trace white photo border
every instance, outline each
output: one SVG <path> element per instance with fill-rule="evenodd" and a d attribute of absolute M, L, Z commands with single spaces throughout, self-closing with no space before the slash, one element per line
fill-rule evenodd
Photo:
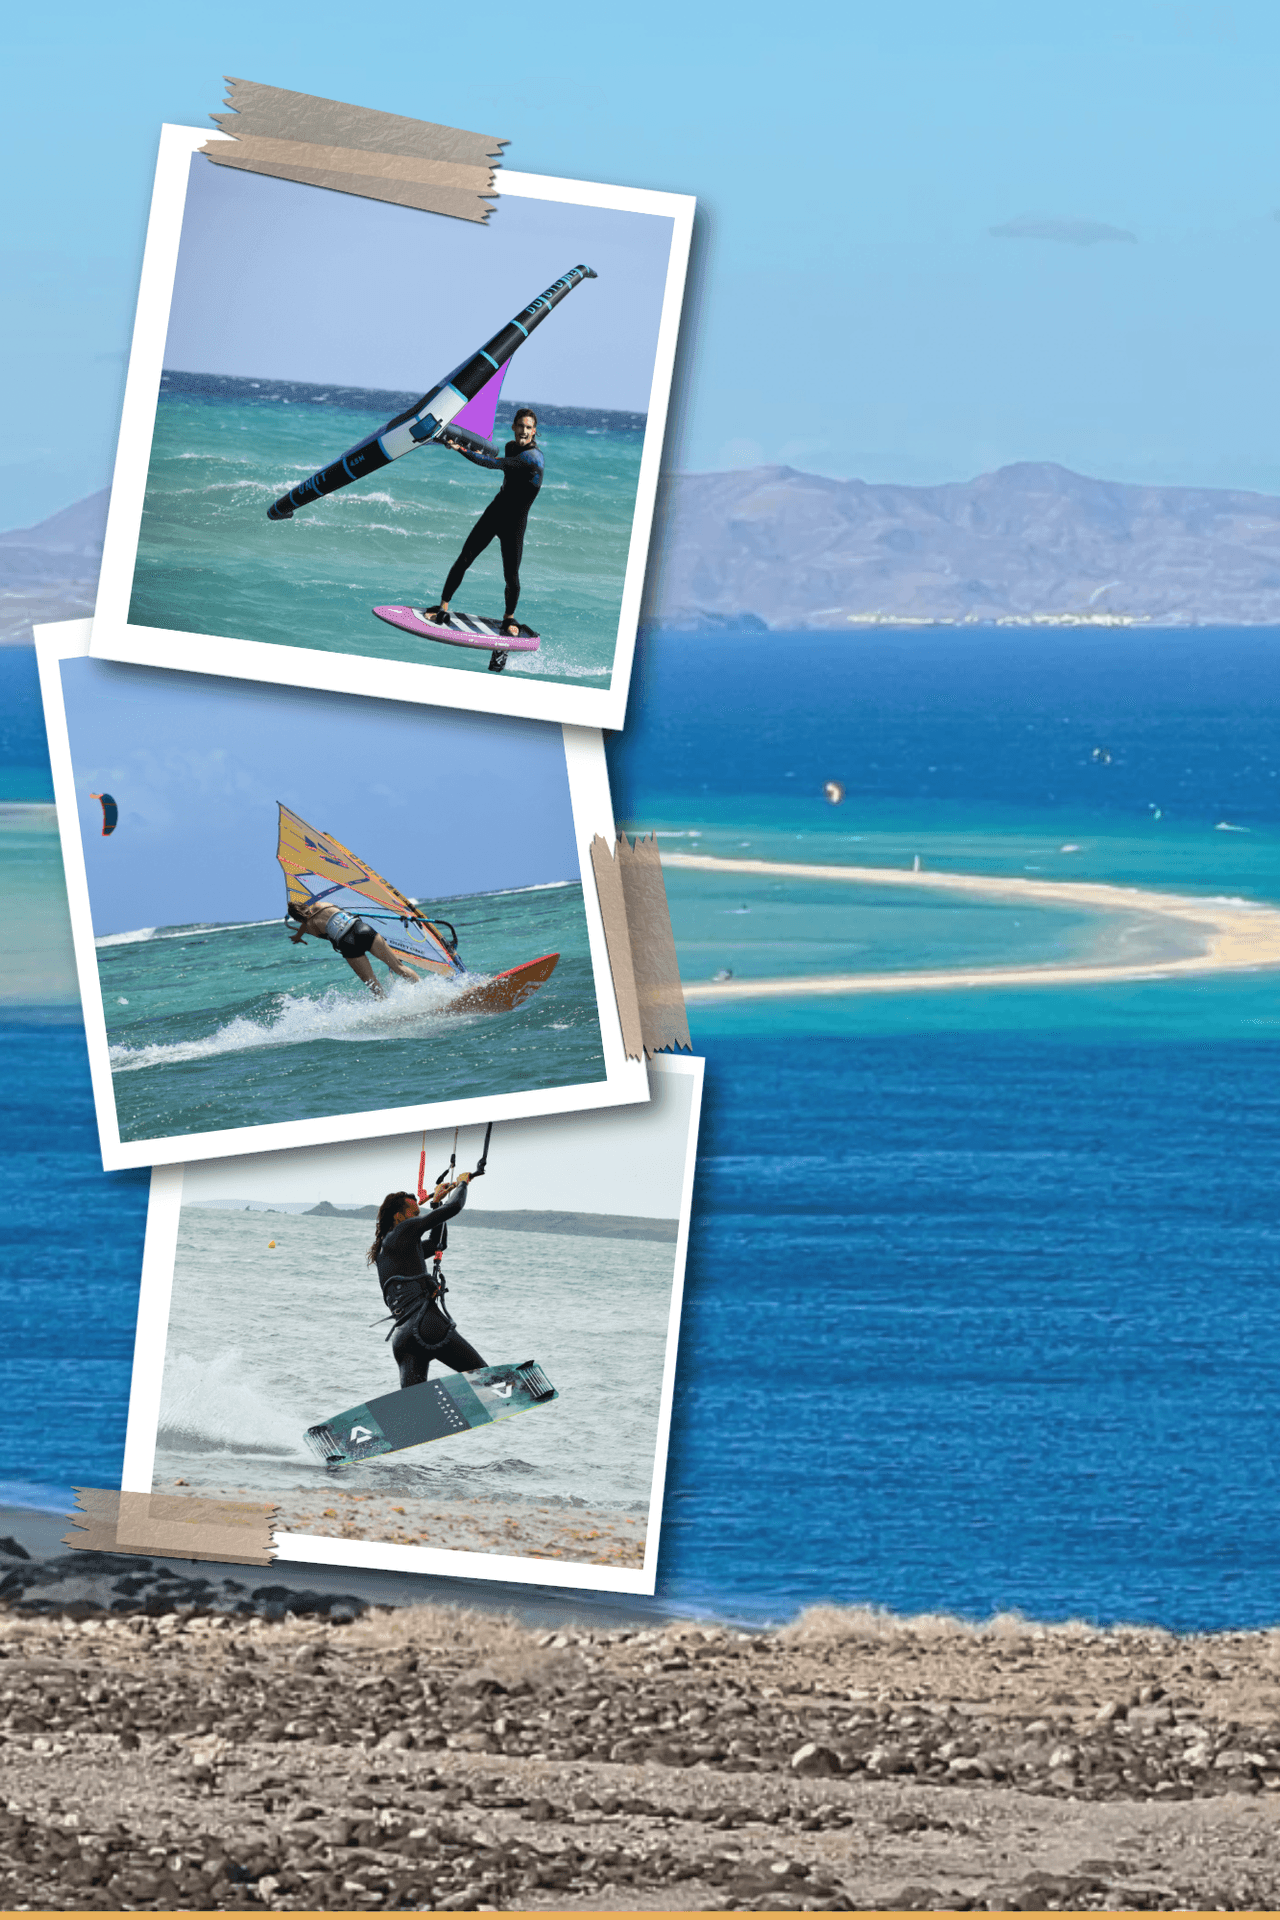
<path fill-rule="evenodd" d="M 654 1458 L 643 1567 L 633 1570 L 455 1549 L 418 1547 L 283 1531 L 275 1532 L 276 1562 L 430 1575 L 652 1596 L 655 1591 L 705 1063 L 697 1056 L 656 1057 L 651 1061 L 649 1071 L 691 1079 L 692 1084 Z M 152 1494 L 171 1301 L 185 1172 L 183 1165 L 156 1166 L 152 1171 L 121 1486 L 124 1492 Z"/>
<path fill-rule="evenodd" d="M 480 1121 L 523 1118 L 648 1101 L 649 1093 L 643 1062 L 626 1057 L 590 854 L 591 840 L 598 833 L 611 842 L 615 831 L 602 736 L 598 730 L 563 726 L 562 731 L 604 1063 L 604 1078 L 581 1084 L 451 1100 L 314 1119 L 295 1120 L 125 1142 L 120 1137 L 60 670 L 63 659 L 90 656 L 90 621 L 84 620 L 35 627 L 34 631 L 71 924 L 103 1166 L 108 1171 L 387 1135 L 413 1127 L 461 1126 Z"/>
<path fill-rule="evenodd" d="M 615 730 L 624 723 L 671 391 L 695 204 L 689 196 L 500 170 L 499 191 L 513 198 L 543 199 L 609 210 L 658 214 L 673 220 L 673 230 L 610 685 L 607 689 L 583 688 L 438 666 L 129 624 L 129 612 L 187 190 L 190 158 L 204 143 L 232 136 L 165 123 L 161 134 L 90 647 L 94 656 L 132 663 Z"/>

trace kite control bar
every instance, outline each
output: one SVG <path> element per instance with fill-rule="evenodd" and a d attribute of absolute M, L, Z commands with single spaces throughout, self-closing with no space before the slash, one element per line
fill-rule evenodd
<path fill-rule="evenodd" d="M 451 1190 L 457 1183 L 455 1178 L 456 1168 L 458 1130 L 455 1129 L 454 1142 L 448 1165 L 439 1175 L 435 1184 L 436 1188 L 447 1183 Z M 482 1176 L 486 1169 L 493 1123 L 487 1123 L 481 1154 L 472 1175 L 473 1178 Z M 424 1131 L 418 1172 L 417 1195 L 420 1204 L 430 1196 L 424 1185 L 426 1135 Z"/>

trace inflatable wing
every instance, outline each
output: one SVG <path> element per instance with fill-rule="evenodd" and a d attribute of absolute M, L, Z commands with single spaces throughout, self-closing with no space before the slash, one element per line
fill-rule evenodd
<path fill-rule="evenodd" d="M 476 443 L 492 432 L 497 401 L 506 369 L 515 351 L 563 298 L 585 279 L 598 277 L 590 267 L 578 265 L 538 296 L 491 339 L 411 407 L 279 499 L 267 511 L 269 520 L 288 520 L 296 510 L 378 470 L 420 445 L 440 438 L 446 428 L 457 425 L 459 439 Z"/>

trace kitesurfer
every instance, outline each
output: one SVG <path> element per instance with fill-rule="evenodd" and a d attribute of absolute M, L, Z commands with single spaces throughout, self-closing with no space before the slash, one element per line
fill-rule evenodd
<path fill-rule="evenodd" d="M 517 638 L 520 630 L 514 615 L 520 592 L 519 573 L 528 514 L 544 479 L 544 458 L 536 443 L 537 417 L 531 408 L 519 408 L 512 423 L 513 437 L 502 456 L 475 451 L 445 433 L 442 442 L 478 466 L 503 472 L 502 486 L 474 526 L 447 577 L 439 604 L 425 610 L 425 619 L 447 621 L 450 604 L 470 566 L 496 537 L 500 544 L 504 574 L 505 602 L 502 629 L 504 637 Z"/>
<path fill-rule="evenodd" d="M 376 1265 L 383 1297 L 396 1323 L 392 1338 L 392 1352 L 398 1368 L 401 1389 L 425 1382 L 433 1359 L 458 1373 L 486 1366 L 483 1358 L 459 1332 L 443 1304 L 445 1285 L 439 1264 L 447 1243 L 447 1222 L 463 1210 L 473 1173 L 463 1173 L 454 1185 L 443 1179 L 431 1194 L 428 1210 L 423 1213 L 415 1196 L 405 1191 L 388 1194 L 379 1207 L 374 1241 L 368 1252 L 368 1263 Z"/>
<path fill-rule="evenodd" d="M 306 935 L 327 938 L 366 986 L 378 997 L 385 997 L 369 959 L 369 954 L 384 962 L 395 975 L 416 984 L 418 976 L 401 962 L 382 936 L 369 923 L 347 911 L 319 901 L 308 901 L 300 906 L 292 902 L 288 905 L 288 917 L 298 923 L 298 930 L 290 935 L 292 944 L 302 944 Z"/>

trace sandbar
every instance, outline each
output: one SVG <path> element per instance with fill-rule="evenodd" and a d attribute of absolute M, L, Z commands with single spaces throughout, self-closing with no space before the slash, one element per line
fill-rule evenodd
<path fill-rule="evenodd" d="M 763 861 L 697 854 L 663 853 L 664 868 L 947 892 L 959 897 L 995 899 L 1044 908 L 1076 906 L 1111 913 L 1140 913 L 1195 928 L 1204 943 L 1200 952 L 1136 962 L 1022 965 L 1005 967 L 910 970 L 687 982 L 683 987 L 686 1002 L 823 995 L 888 994 L 973 988 L 1097 984 L 1280 969 L 1280 907 L 1236 898 L 1189 895 L 1088 881 L 1055 881 L 884 868 Z"/>

